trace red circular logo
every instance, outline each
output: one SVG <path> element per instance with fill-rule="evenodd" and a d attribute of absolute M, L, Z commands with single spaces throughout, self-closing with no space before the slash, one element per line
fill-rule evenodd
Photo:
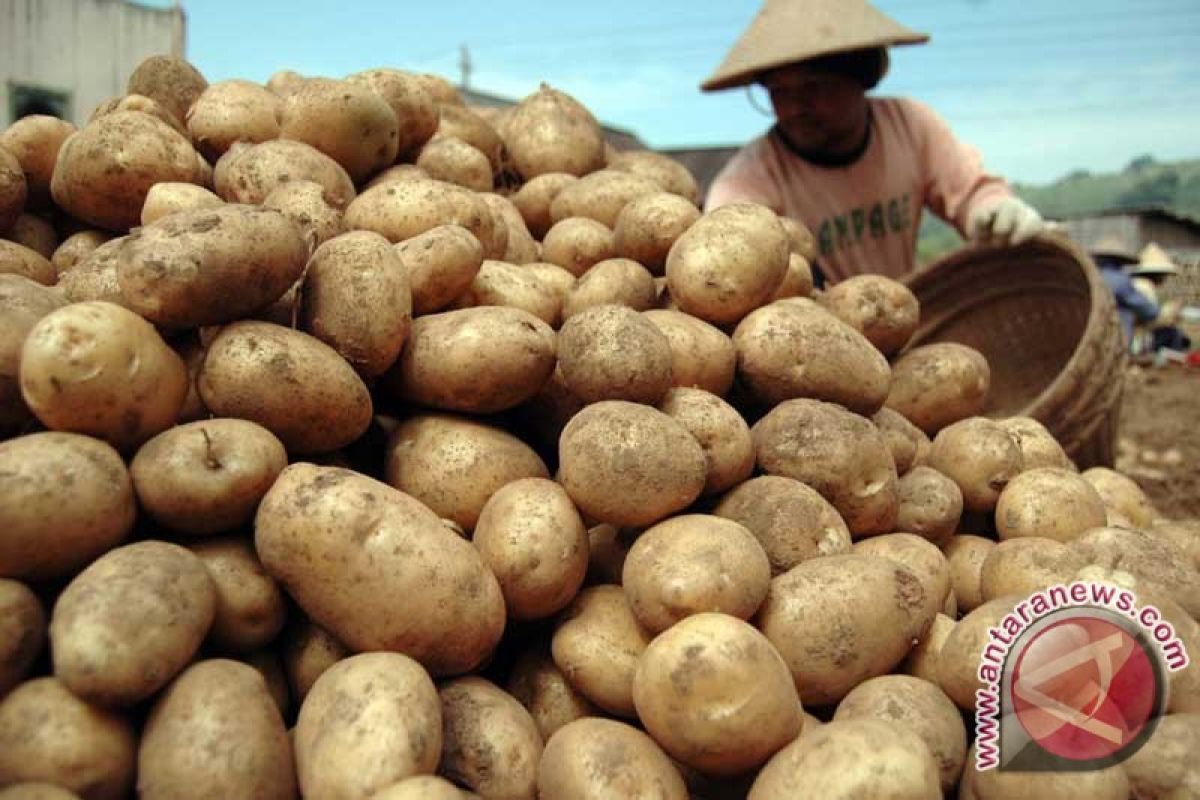
<path fill-rule="evenodd" d="M 1079 616 L 1052 624 L 1034 635 L 1017 658 L 1011 684 L 1012 706 L 1027 735 L 1045 751 L 1069 760 L 1086 761 L 1110 757 L 1132 742 L 1157 713 L 1157 676 L 1145 644 L 1123 627 L 1101 618 Z"/>

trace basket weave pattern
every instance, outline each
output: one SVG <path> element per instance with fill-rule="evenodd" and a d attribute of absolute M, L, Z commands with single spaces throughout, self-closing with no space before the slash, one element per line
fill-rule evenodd
<path fill-rule="evenodd" d="M 1127 356 L 1112 296 L 1090 259 L 1069 241 L 1044 237 L 1015 249 L 976 247 L 964 248 L 908 277 L 905 282 L 921 302 L 921 323 L 908 348 L 936 342 L 957 342 L 980 350 L 992 368 L 987 417 L 1028 416 L 1042 422 L 1081 468 L 1113 465 L 1124 373 Z"/>

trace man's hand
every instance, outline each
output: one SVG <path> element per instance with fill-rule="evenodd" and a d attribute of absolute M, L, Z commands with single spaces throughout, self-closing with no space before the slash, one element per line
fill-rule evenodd
<path fill-rule="evenodd" d="M 1043 231 L 1045 224 L 1041 216 L 1035 209 L 1016 197 L 1007 197 L 996 203 L 974 212 L 970 218 L 969 230 L 972 240 L 984 244 L 1014 246 L 1024 243 Z"/>

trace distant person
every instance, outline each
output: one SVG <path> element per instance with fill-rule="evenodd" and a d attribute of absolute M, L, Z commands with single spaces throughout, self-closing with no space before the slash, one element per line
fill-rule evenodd
<path fill-rule="evenodd" d="M 1129 351 L 1135 355 L 1157 352 L 1161 348 L 1186 351 L 1190 348 L 1190 340 L 1175 326 L 1180 308 L 1178 302 L 1160 305 L 1155 287 L 1178 270 L 1161 251 L 1149 250 L 1144 258 L 1124 245 L 1118 238 L 1110 236 L 1100 240 L 1089 251 L 1106 284 L 1113 293 L 1121 326 Z"/>
<path fill-rule="evenodd" d="M 1044 229 L 1039 212 L 1014 196 L 1004 179 L 986 172 L 976 151 L 958 140 L 935 111 L 912 99 L 867 97 L 866 93 L 878 85 L 889 68 L 888 46 L 925 43 L 930 37 L 903 27 L 862 0 L 768 0 L 714 74 L 700 85 L 706 91 L 761 84 L 768 92 L 777 122 L 770 130 L 741 149 L 717 176 L 707 196 L 706 210 L 737 202 L 758 202 L 805 224 L 816 235 L 818 268 L 833 283 L 866 272 L 899 278 L 914 269 L 921 214 L 925 207 L 954 226 L 964 237 L 991 244 L 1018 245 Z"/>

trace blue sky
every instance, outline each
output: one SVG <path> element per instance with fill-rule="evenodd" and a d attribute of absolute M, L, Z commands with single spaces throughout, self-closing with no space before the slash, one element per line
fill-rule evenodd
<path fill-rule="evenodd" d="M 457 81 L 460 45 L 468 45 L 473 63 L 472 88 L 515 97 L 525 96 L 543 80 L 576 96 L 604 121 L 633 130 L 652 147 L 742 143 L 770 125 L 741 91 L 702 95 L 696 86 L 716 65 L 758 8 L 758 0 L 656 0 L 607 0 L 592 3 L 515 0 L 421 2 L 374 0 L 320 1 L 184 0 L 188 18 L 188 56 L 210 81 L 239 77 L 263 82 L 277 69 L 290 68 L 307 75 L 340 76 L 376 65 L 435 72 Z M 933 35 L 930 45 L 894 49 L 892 70 L 878 92 L 912 96 L 927 102 L 942 114 L 961 137 L 981 150 L 989 167 L 1015 180 L 1045 183 L 1075 169 L 1114 170 L 1147 152 L 1160 160 L 1200 158 L 1200 3 L 1195 0 L 1066 0 L 1054 4 L 1029 0 L 877 0 L 878 6 L 904 23 Z"/>

